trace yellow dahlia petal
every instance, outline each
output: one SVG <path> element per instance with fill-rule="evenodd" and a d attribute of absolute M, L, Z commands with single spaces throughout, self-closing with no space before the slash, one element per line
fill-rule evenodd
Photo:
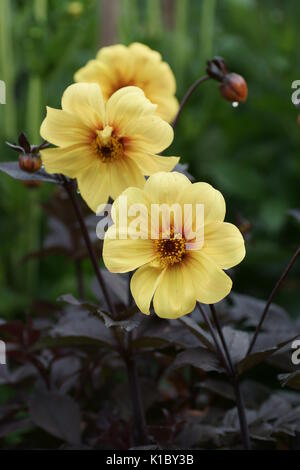
<path fill-rule="evenodd" d="M 125 76 L 132 72 L 131 67 L 131 59 L 130 54 L 127 47 L 121 44 L 117 44 L 101 48 L 97 54 L 96 58 L 99 62 L 103 62 L 112 68 L 115 72 L 119 73 L 119 77 Z"/>
<path fill-rule="evenodd" d="M 117 160 L 111 163 L 106 164 L 108 170 L 110 175 L 110 186 L 109 193 L 112 198 L 115 199 L 126 189 L 131 186 L 139 188 L 143 188 L 145 181 L 145 179 L 140 170 L 133 160 L 131 160 L 128 158 L 122 158 L 124 159 Z"/>
<path fill-rule="evenodd" d="M 46 170 L 49 173 L 61 173 L 71 178 L 75 178 L 88 166 L 94 161 L 94 156 L 89 147 L 90 146 L 77 144 L 72 146 L 60 148 L 55 148 L 45 149 L 41 151 L 41 157 Z"/>
<path fill-rule="evenodd" d="M 160 268 L 152 267 L 149 263 L 147 265 L 140 267 L 134 274 L 131 280 L 130 286 L 131 292 L 138 307 L 142 313 L 146 314 L 150 314 L 150 307 L 151 301 L 155 292 L 163 272 Z"/>
<path fill-rule="evenodd" d="M 174 132 L 172 127 L 165 121 L 158 116 L 153 115 L 149 113 L 143 113 L 145 114 L 138 119 L 133 119 L 127 122 L 126 126 L 123 129 L 124 135 L 129 136 L 129 148 L 133 149 L 137 146 L 145 151 L 149 153 L 159 153 L 171 145 L 174 137 Z"/>
<path fill-rule="evenodd" d="M 188 204 L 189 203 L 194 205 L 199 204 L 204 204 L 204 214 L 205 224 L 216 221 L 222 222 L 225 218 L 226 208 L 225 201 L 223 195 L 209 184 L 202 182 L 192 184 L 191 190 L 186 193 L 185 198 L 185 203 Z"/>
<path fill-rule="evenodd" d="M 158 105 L 157 110 L 158 115 L 169 122 L 171 122 L 178 109 L 178 103 L 174 96 L 176 89 L 176 84 L 174 75 L 171 69 L 167 63 L 162 61 L 161 55 L 157 52 L 152 50 L 146 45 L 138 43 L 133 43 L 128 47 L 119 44 L 100 49 L 97 55 L 96 60 L 90 61 L 75 74 L 75 80 L 81 82 L 83 81 L 99 83 L 102 89 L 106 101 L 115 91 L 125 87 L 134 85 L 140 88 L 144 91 L 147 98 L 153 103 Z"/>
<path fill-rule="evenodd" d="M 137 151 L 135 152 L 128 152 L 127 154 L 128 158 L 132 159 L 136 163 L 143 174 L 149 176 L 157 172 L 165 171 L 168 172 L 172 171 L 181 158 L 179 157 L 171 157 L 155 155 L 150 153 L 145 153 Z"/>
<path fill-rule="evenodd" d="M 240 263 L 245 258 L 245 246 L 243 236 L 237 227 L 229 223 L 224 223 L 216 222 L 205 226 L 205 233 L 203 251 L 209 257 L 222 269 L 228 269 Z"/>
<path fill-rule="evenodd" d="M 133 187 L 129 187 L 121 194 L 122 198 L 118 197 L 113 204 L 111 212 L 111 217 L 113 221 L 118 229 L 123 226 L 127 227 L 128 231 L 135 229 L 138 234 L 143 234 L 144 238 L 149 238 L 148 235 L 150 228 L 150 201 L 145 192 L 141 189 Z"/>
<path fill-rule="evenodd" d="M 211 259 L 201 250 L 199 251 L 190 251 L 187 260 L 185 261 L 186 267 L 190 273 L 192 281 L 194 285 L 197 300 L 202 303 L 209 304 L 218 302 L 227 296 L 231 290 L 232 286 L 232 282 L 228 275 L 223 270 L 219 268 L 215 262 Z"/>
<path fill-rule="evenodd" d="M 151 101 L 156 104 L 157 104 L 157 115 L 168 122 L 172 122 L 179 108 L 179 103 L 176 97 L 174 96 L 165 96 L 161 95 L 159 96 L 155 95 L 151 96 Z"/>
<path fill-rule="evenodd" d="M 159 317 L 173 319 L 178 318 L 190 312 L 195 308 L 196 298 L 194 286 L 190 276 L 190 274 L 183 264 L 176 264 L 165 270 L 159 281 L 159 284 L 154 295 L 153 303 L 155 312 Z"/>
<path fill-rule="evenodd" d="M 166 172 L 161 172 L 153 174 L 146 182 L 144 189 L 151 199 L 152 202 L 157 203 L 165 203 L 172 204 L 178 202 L 180 203 L 185 192 L 190 190 L 192 184 L 186 176 L 181 173 L 175 172 L 168 173 Z"/>
<path fill-rule="evenodd" d="M 76 116 L 87 126 L 94 130 L 103 127 L 105 123 L 105 106 L 100 86 L 95 83 L 75 83 L 68 87 L 65 91 L 62 98 L 62 109 Z"/>
<path fill-rule="evenodd" d="M 90 139 L 90 129 L 77 117 L 65 111 L 47 107 L 47 115 L 41 126 L 40 133 L 43 138 L 54 145 L 65 147 L 75 144 L 82 144 L 89 143 Z"/>
<path fill-rule="evenodd" d="M 121 273 L 132 271 L 154 260 L 156 256 L 153 246 L 153 242 L 150 240 L 145 240 L 141 239 L 137 240 L 127 239 L 111 239 L 112 234 L 114 231 L 114 226 L 111 226 L 108 230 L 105 237 L 103 248 L 103 260 L 108 270 L 112 272 Z"/>
<path fill-rule="evenodd" d="M 145 113 L 150 114 L 155 113 L 156 106 L 151 103 L 145 96 L 143 91 L 137 87 L 130 86 L 122 88 L 115 92 L 109 99 L 106 105 L 107 119 L 107 124 L 113 127 L 119 136 L 123 136 L 128 135 L 127 129 L 130 124 L 136 125 L 138 121 Z"/>
<path fill-rule="evenodd" d="M 145 61 L 149 61 L 160 62 L 162 58 L 160 53 L 157 51 L 152 50 L 151 48 L 146 45 L 142 43 L 136 42 L 129 44 L 128 50 L 133 52 L 134 56 L 135 56 L 135 60 L 141 60 L 145 65 Z"/>
<path fill-rule="evenodd" d="M 97 212 L 98 207 L 103 204 L 106 204 L 109 197 L 109 174 L 107 171 L 106 165 L 100 161 L 94 159 L 93 163 L 86 168 L 77 177 L 78 181 L 78 186 L 81 194 L 83 198 L 91 209 L 95 212 Z"/>
<path fill-rule="evenodd" d="M 80 69 L 75 73 L 74 78 L 75 82 L 98 83 L 101 87 L 102 92 L 105 100 L 106 101 L 112 93 L 112 89 L 117 89 L 117 78 L 113 76 L 110 68 L 104 63 L 97 60 L 89 60 L 85 66 Z"/>

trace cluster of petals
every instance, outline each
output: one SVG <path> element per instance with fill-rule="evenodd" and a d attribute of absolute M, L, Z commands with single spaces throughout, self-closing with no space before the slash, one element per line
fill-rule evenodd
<path fill-rule="evenodd" d="M 203 243 L 193 245 L 197 225 L 194 220 L 189 220 L 190 226 L 180 234 L 181 238 L 177 238 L 171 225 L 169 232 L 172 236 L 165 239 L 161 236 L 163 230 L 161 217 L 156 227 L 152 227 L 148 221 L 140 226 L 148 227 L 148 237 L 132 238 L 130 232 L 125 240 L 124 230 L 130 230 L 132 220 L 129 216 L 125 224 L 123 218 L 117 217 L 120 197 L 114 203 L 112 213 L 114 224 L 108 229 L 104 242 L 103 258 L 106 266 L 111 272 L 122 273 L 136 270 L 131 280 L 131 291 L 138 307 L 144 314 L 149 314 L 152 299 L 155 312 L 160 317 L 174 319 L 191 312 L 195 307 L 196 301 L 206 304 L 215 303 L 227 296 L 232 287 L 232 281 L 224 271 L 240 263 L 245 255 L 244 240 L 238 228 L 232 224 L 224 222 L 226 208 L 224 199 L 221 193 L 210 185 L 202 182 L 192 184 L 186 176 L 177 172 L 158 172 L 146 181 L 144 189 L 129 188 L 121 195 L 127 197 L 128 205 L 138 203 L 148 208 L 145 212 L 145 218 L 151 214 L 151 207 L 164 204 L 175 207 L 182 207 L 182 215 L 186 206 L 204 205 L 203 227 L 200 227 L 203 232 Z M 123 236 L 118 238 L 114 236 L 119 233 Z M 190 212 L 195 216 L 197 210 Z"/>
<path fill-rule="evenodd" d="M 75 74 L 76 83 L 68 87 L 62 96 L 61 109 L 47 108 L 47 114 L 41 126 L 41 136 L 56 147 L 41 149 L 42 160 L 47 172 L 63 174 L 76 180 L 82 197 L 94 212 L 104 207 L 110 197 L 114 200 L 112 214 L 113 224 L 106 232 L 103 249 L 103 260 L 108 270 L 115 273 L 135 271 L 131 279 L 131 292 L 141 312 L 149 315 L 152 305 L 158 317 L 174 319 L 192 312 L 197 301 L 206 304 L 215 303 L 227 296 L 232 287 L 232 281 L 225 271 L 241 262 L 245 255 L 244 240 L 238 228 L 224 221 L 226 208 L 222 194 L 207 183 L 191 183 L 187 177 L 173 170 L 180 158 L 161 156 L 162 152 L 173 142 L 174 133 L 170 123 L 178 108 L 178 103 L 175 97 L 175 80 L 169 65 L 163 62 L 159 53 L 142 44 L 134 43 L 128 47 L 117 45 L 101 49 L 96 57 Z M 128 206 L 137 204 L 146 208 L 143 227 L 144 232 L 141 237 L 132 237 L 130 231 L 132 216 L 127 213 L 118 219 L 121 196 L 126 198 Z M 167 227 L 163 215 L 153 222 L 151 212 L 153 205 L 180 208 L 180 214 L 173 214 Z M 202 222 L 199 227 L 195 216 L 199 203 L 204 209 Z M 181 219 L 181 233 L 175 223 L 176 215 Z M 186 207 L 192 208 L 188 219 L 183 215 Z"/>

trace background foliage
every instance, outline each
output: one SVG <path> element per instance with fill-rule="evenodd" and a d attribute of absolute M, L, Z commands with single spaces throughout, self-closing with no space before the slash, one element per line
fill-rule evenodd
<path fill-rule="evenodd" d="M 212 183 L 224 194 L 228 208 L 228 219 L 235 222 L 248 221 L 252 228 L 247 240 L 247 257 L 236 271 L 235 290 L 262 298 L 266 297 L 299 242 L 299 223 L 288 214 L 289 209 L 299 207 L 300 147 L 300 131 L 296 123 L 297 111 L 291 102 L 291 82 L 297 79 L 299 58 L 298 38 L 300 6 L 298 1 L 252 0 L 113 0 L 108 1 L 0 0 L 0 78 L 7 84 L 7 105 L 0 105 L 0 161 L 6 161 L 17 157 L 5 144 L 6 140 L 15 141 L 20 131 L 24 131 L 34 143 L 39 143 L 39 127 L 47 104 L 58 108 L 63 90 L 71 83 L 74 72 L 96 53 L 100 46 L 117 42 L 141 41 L 160 51 L 176 75 L 179 99 L 183 97 L 188 86 L 205 72 L 205 61 L 215 55 L 222 55 L 231 70 L 241 74 L 248 80 L 249 100 L 236 109 L 221 99 L 215 81 L 203 85 L 192 98 L 179 121 L 170 154 L 180 155 L 197 179 Z M 39 252 L 45 245 L 48 209 L 44 208 L 54 188 L 44 183 L 40 188 L 31 189 L 1 174 L 0 179 L 1 240 L 0 251 L 0 317 L 8 319 L 24 318 L 24 313 L 34 313 L 38 307 L 46 311 L 59 295 L 69 291 L 77 295 L 76 270 L 83 269 L 88 298 L 95 299 L 95 293 L 91 287 L 92 271 L 84 255 L 78 257 L 55 252 L 52 256 L 28 258 L 28 254 Z M 300 267 L 296 265 L 277 299 L 297 319 L 299 303 Z"/>

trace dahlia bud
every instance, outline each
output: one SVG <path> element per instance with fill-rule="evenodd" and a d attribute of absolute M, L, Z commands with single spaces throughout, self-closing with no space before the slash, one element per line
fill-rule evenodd
<path fill-rule="evenodd" d="M 29 141 L 24 133 L 21 133 L 18 139 L 18 144 L 12 144 L 7 142 L 8 146 L 19 152 L 19 165 L 22 170 L 31 173 L 37 172 L 41 168 L 42 164 L 40 156 L 40 150 L 49 146 L 49 144 L 45 141 L 39 145 L 30 145 Z"/>
<path fill-rule="evenodd" d="M 211 60 L 207 62 L 207 68 L 206 70 L 209 77 L 214 79 L 220 82 L 220 90 L 222 95 L 226 100 L 237 103 L 246 101 L 248 93 L 248 89 L 247 84 L 245 80 L 241 75 L 231 72 L 229 73 L 223 57 L 216 57 Z"/>
<path fill-rule="evenodd" d="M 223 79 L 220 85 L 220 90 L 223 97 L 227 100 L 233 102 L 242 102 L 246 101 L 248 94 L 248 89 L 247 84 L 245 80 L 241 75 L 234 73 L 228 73 Z"/>
<path fill-rule="evenodd" d="M 214 79 L 221 82 L 227 74 L 228 72 L 227 67 L 223 58 L 221 57 L 215 57 L 211 60 L 207 62 L 207 67 L 206 71 L 209 76 Z"/>
<path fill-rule="evenodd" d="M 39 155 L 25 154 L 20 154 L 19 157 L 19 165 L 22 170 L 27 172 L 29 173 L 33 173 L 39 170 L 40 169 L 42 164 L 41 159 Z"/>

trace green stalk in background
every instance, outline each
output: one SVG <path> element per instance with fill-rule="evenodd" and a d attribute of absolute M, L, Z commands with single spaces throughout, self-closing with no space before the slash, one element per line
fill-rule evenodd
<path fill-rule="evenodd" d="M 29 137 L 30 142 L 37 144 L 41 140 L 39 132 L 42 118 L 42 104 L 43 85 L 41 77 L 38 73 L 34 72 L 29 77 L 27 97 L 26 123 L 25 127 Z M 40 238 L 41 212 L 39 202 L 39 191 L 33 190 L 29 193 L 28 210 L 26 213 L 26 224 L 27 228 L 26 239 L 26 252 L 34 251 L 39 248 Z M 37 288 L 39 265 L 39 261 L 35 260 L 29 260 L 27 266 L 27 289 L 32 295 Z M 47 20 L 47 4 L 48 0 L 34 0 L 33 7 L 34 18 L 38 26 L 43 27 Z"/>
<path fill-rule="evenodd" d="M 215 14 L 216 0 L 203 0 L 202 4 L 202 8 L 200 26 L 200 51 L 203 61 L 205 62 L 212 57 L 213 51 L 213 44 L 214 24 Z"/>
<path fill-rule="evenodd" d="M 35 0 L 34 3 L 33 7 L 34 11 L 34 15 L 35 19 L 39 22 L 45 22 L 47 19 L 47 6 L 48 0 Z"/>
<path fill-rule="evenodd" d="M 135 35 L 137 30 L 140 23 L 139 18 L 139 11 L 138 4 L 137 0 L 122 0 L 119 4 L 118 26 L 119 32 L 120 42 L 126 44 L 130 43 L 136 39 Z"/>
<path fill-rule="evenodd" d="M 12 29 L 12 6 L 10 0 L 0 0 L 0 79 L 5 82 L 6 90 L 6 105 L 0 105 L 0 119 L 2 132 L 1 132 L 3 141 L 8 140 L 12 141 L 16 138 L 17 130 L 17 119 L 15 93 L 15 80 L 16 76 Z M 15 242 L 15 249 L 10 251 L 7 255 L 8 270 L 12 275 L 12 284 L 18 282 L 19 277 L 18 272 L 15 268 L 20 258 L 18 250 L 19 244 Z M 17 221 L 19 214 L 18 206 L 15 209 L 15 218 Z M 8 187 L 8 198 L 10 192 L 14 188 Z M 1 156 L 2 161 L 5 156 Z"/>
<path fill-rule="evenodd" d="M 27 100 L 27 112 L 26 127 L 28 134 L 30 142 L 38 143 L 40 139 L 39 130 L 41 122 L 42 110 L 42 81 L 40 75 L 36 73 L 32 73 L 29 78 Z M 34 0 L 33 7 L 34 18 L 38 25 L 38 26 L 42 27 L 47 20 L 47 4 L 48 0 Z"/>
<path fill-rule="evenodd" d="M 152 35 L 157 38 L 161 36 L 163 31 L 162 18 L 161 0 L 147 0 L 146 7 L 146 16 L 147 28 L 151 35 Z"/>
<path fill-rule="evenodd" d="M 12 33 L 12 21 L 11 0 L 1 0 L 0 3 L 0 79 L 4 81 L 6 85 L 6 105 L 1 107 L 1 111 L 3 112 L 3 126 L 6 139 L 14 139 L 16 135 L 17 122 L 15 98 L 14 94 L 15 80 L 15 67 Z"/>
<path fill-rule="evenodd" d="M 175 9 L 175 26 L 174 39 L 173 60 L 177 82 L 179 85 L 182 84 L 186 61 L 187 60 L 188 38 L 187 30 L 188 28 L 188 18 L 189 0 L 176 0 Z"/>

